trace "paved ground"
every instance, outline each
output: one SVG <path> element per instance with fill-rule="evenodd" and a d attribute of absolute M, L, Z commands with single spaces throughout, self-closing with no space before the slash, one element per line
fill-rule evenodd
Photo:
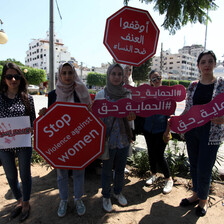
<path fill-rule="evenodd" d="M 38 113 L 41 108 L 46 107 L 47 107 L 47 97 L 43 95 L 33 95 L 34 99 L 35 108 L 36 112 L 36 116 L 38 116 Z M 137 142 L 136 147 L 140 149 L 146 149 L 146 145 L 145 141 L 144 136 L 140 135 L 138 135 L 136 141 Z M 177 104 L 177 108 L 175 112 L 175 115 L 179 115 L 184 109 L 185 105 L 185 101 L 183 101 L 178 103 Z M 216 161 L 216 166 L 218 167 L 219 171 L 219 172 L 224 174 L 224 159 L 223 160 L 219 165 Z M 222 156 L 224 158 L 224 144 L 222 144 L 219 150 L 218 155 Z M 182 146 L 184 145 L 182 144 L 181 144 Z"/>

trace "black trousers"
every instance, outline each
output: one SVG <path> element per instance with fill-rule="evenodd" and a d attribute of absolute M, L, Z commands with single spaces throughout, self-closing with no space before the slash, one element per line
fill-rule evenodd
<path fill-rule="evenodd" d="M 164 156 L 164 152 L 166 147 L 166 143 L 163 140 L 163 132 L 154 134 L 144 131 L 143 135 L 144 135 L 146 142 L 148 150 L 149 161 L 152 174 L 153 173 L 157 173 L 157 167 L 159 167 L 163 173 L 166 179 L 170 177 L 170 172 L 168 164 Z"/>

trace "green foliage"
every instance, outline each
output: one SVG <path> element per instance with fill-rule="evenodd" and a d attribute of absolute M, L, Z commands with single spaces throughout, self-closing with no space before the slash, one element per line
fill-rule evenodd
<path fill-rule="evenodd" d="M 200 22 L 198 23 L 205 24 L 209 20 L 211 21 L 210 17 L 208 17 L 207 12 L 207 10 L 215 10 L 219 7 L 214 3 L 214 0 L 181 0 L 140 0 L 143 4 L 143 2 L 148 3 L 154 3 L 154 10 L 159 12 L 160 15 L 165 15 L 165 18 L 163 23 L 162 26 L 172 34 L 175 34 L 176 30 L 182 29 L 181 28 L 181 27 L 186 25 L 188 22 L 193 23 Z M 124 5 L 128 4 L 129 0 L 124 0 Z"/>
<path fill-rule="evenodd" d="M 133 73 L 132 75 L 133 79 L 137 84 L 138 85 L 139 85 L 141 81 L 142 82 L 148 81 L 148 75 L 151 69 L 150 67 L 152 64 L 152 60 L 151 58 L 145 62 L 138 67 L 134 67 L 133 69 Z"/>
<path fill-rule="evenodd" d="M 1 78 L 3 67 L 4 66 L 0 65 L 0 81 L 1 79 Z"/>
<path fill-rule="evenodd" d="M 89 94 L 96 94 L 98 92 L 95 90 L 91 89 L 87 90 L 89 91 Z"/>
<path fill-rule="evenodd" d="M 102 74 L 94 72 L 90 72 L 89 74 L 88 72 L 87 79 L 87 84 L 91 86 L 93 85 L 96 86 L 105 86 L 106 84 L 106 74 Z"/>
<path fill-rule="evenodd" d="M 146 150 L 140 151 L 133 150 L 133 153 L 131 157 L 129 158 L 128 159 L 128 163 L 132 166 L 136 168 L 137 175 L 141 177 L 145 175 L 149 170 L 149 165 L 148 154 Z"/>
<path fill-rule="evenodd" d="M 24 72 L 24 69 L 27 69 L 28 72 L 26 73 L 24 73 L 25 78 L 26 78 L 29 84 L 38 85 L 42 82 L 46 81 L 46 74 L 45 70 L 35 68 L 27 67 L 23 66 L 25 67 L 21 67 L 21 70 Z"/>
<path fill-rule="evenodd" d="M 165 151 L 165 156 L 167 160 L 170 170 L 172 177 L 177 176 L 190 177 L 189 174 L 189 163 L 188 158 L 185 152 L 185 146 L 184 144 L 184 148 L 181 149 L 178 145 L 178 141 L 176 140 L 168 142 L 168 146 Z"/>
<path fill-rule="evenodd" d="M 179 80 L 179 84 L 183 85 L 185 88 L 188 88 L 189 84 L 190 86 L 191 81 L 187 80 Z"/>
<path fill-rule="evenodd" d="M 40 163 L 45 163 L 45 161 L 42 156 L 38 153 L 37 152 L 36 150 L 33 150 L 31 159 L 31 163 L 36 164 L 34 163 L 42 164 Z"/>
<path fill-rule="evenodd" d="M 24 64 L 23 64 L 19 61 L 17 61 L 14 59 L 9 58 L 4 61 L 0 61 L 0 65 L 4 66 L 6 64 L 10 62 L 12 62 L 20 66 L 24 66 Z"/>
<path fill-rule="evenodd" d="M 178 85 L 179 83 L 179 81 L 177 80 L 162 80 L 162 85 L 166 86 L 164 85 L 169 86 Z"/>

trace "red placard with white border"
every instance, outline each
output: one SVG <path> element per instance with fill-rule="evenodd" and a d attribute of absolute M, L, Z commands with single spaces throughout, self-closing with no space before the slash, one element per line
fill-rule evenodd
<path fill-rule="evenodd" d="M 219 117 L 224 115 L 224 93 L 222 93 L 217 96 L 210 102 L 206 104 L 202 105 L 196 105 L 191 107 L 189 111 L 185 114 L 180 116 L 175 116 L 171 117 L 170 124 L 170 129 L 175 132 L 178 133 L 184 133 L 192 129 L 193 128 L 201 126 L 208 122 L 213 118 L 215 117 Z"/>
<path fill-rule="evenodd" d="M 169 115 L 174 114 L 176 107 L 176 102 L 170 99 L 165 100 L 163 101 L 159 101 L 155 99 L 149 99 L 142 101 L 141 102 L 132 100 L 128 98 L 124 98 L 119 100 L 115 102 L 110 102 L 105 99 L 101 100 L 95 100 L 92 106 L 92 109 L 95 114 L 100 117 L 106 117 L 110 116 L 119 117 L 127 117 L 130 112 L 134 112 L 137 115 L 142 117 L 146 117 L 150 116 L 154 114 L 158 114 Z"/>
<path fill-rule="evenodd" d="M 34 147 L 54 168 L 67 169 L 82 169 L 86 167 L 103 153 L 104 148 L 105 126 L 101 120 L 88 110 L 88 108 L 86 104 L 72 103 L 56 102 L 48 109 L 45 115 L 37 118 L 34 123 Z"/>
<path fill-rule="evenodd" d="M 182 85 L 166 86 L 154 87 L 147 84 L 144 84 L 137 87 L 135 87 L 128 85 L 124 85 L 124 87 L 130 90 L 131 90 L 132 98 L 133 100 L 137 101 L 141 101 L 147 99 L 156 98 L 154 99 L 160 100 L 171 99 L 177 102 L 179 102 L 183 101 L 186 97 L 186 90 L 184 86 Z"/>

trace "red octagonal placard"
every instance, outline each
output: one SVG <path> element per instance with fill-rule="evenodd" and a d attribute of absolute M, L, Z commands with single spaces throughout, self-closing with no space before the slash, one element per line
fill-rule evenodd
<path fill-rule="evenodd" d="M 105 126 L 102 121 L 89 111 L 85 104 L 73 103 L 56 102 L 48 109 L 46 114 L 36 119 L 34 123 L 34 147 L 38 152 L 45 159 L 55 168 L 68 169 L 82 169 L 87 166 L 103 153 L 105 133 Z"/>
<path fill-rule="evenodd" d="M 104 37 L 104 44 L 107 48 L 110 53 L 116 61 L 116 62 L 135 66 L 139 66 L 154 55 L 156 52 L 159 35 L 159 30 L 157 26 L 150 15 L 148 11 L 130 7 L 125 6 L 111 16 L 107 19 Z"/>

